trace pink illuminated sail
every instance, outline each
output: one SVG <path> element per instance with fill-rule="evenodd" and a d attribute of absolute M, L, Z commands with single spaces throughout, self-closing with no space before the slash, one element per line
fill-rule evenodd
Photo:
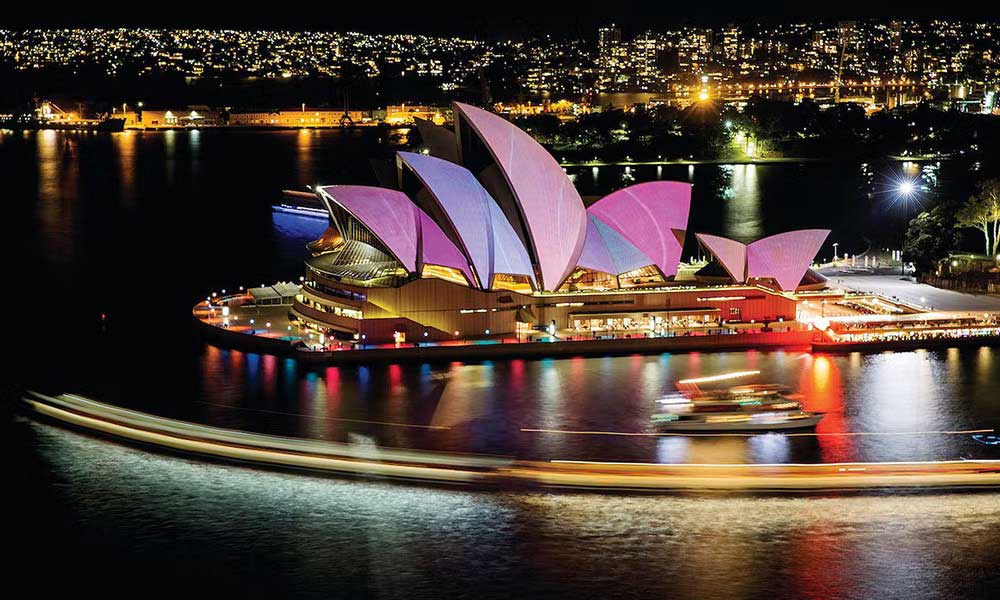
<path fill-rule="evenodd" d="M 696 237 L 706 250 L 714 256 L 736 282 L 742 283 L 746 281 L 747 246 L 740 242 L 719 236 L 697 233 Z"/>
<path fill-rule="evenodd" d="M 666 277 L 676 275 L 680 260 L 690 209 L 691 185 L 687 183 L 666 181 L 654 181 L 635 185 L 613 192 L 589 207 L 588 212 L 608 225 L 652 260 Z"/>
<path fill-rule="evenodd" d="M 810 265 L 831 231 L 820 229 L 810 229 L 782 233 L 758 240 L 748 245 L 722 237 L 703 234 L 695 234 L 699 241 L 723 266 L 735 281 L 743 283 L 750 279 L 773 279 L 783 291 L 793 291 L 798 287 Z"/>
<path fill-rule="evenodd" d="M 547 290 L 555 290 L 575 267 L 583 248 L 587 225 L 586 213 L 581 199 L 573 184 L 553 157 L 529 135 L 505 119 L 493 113 L 465 104 L 455 103 L 456 116 L 461 115 L 481 140 L 500 169 L 514 197 L 539 269 L 542 287 Z"/>
<path fill-rule="evenodd" d="M 482 288 L 489 289 L 495 273 L 529 276 L 534 281 L 533 269 L 526 250 L 497 204 L 472 173 L 463 167 L 434 157 L 406 152 L 398 152 L 399 159 L 411 169 L 440 208 L 459 238 L 460 249 L 464 251 L 472 265 Z"/>
<path fill-rule="evenodd" d="M 401 192 L 384 188 L 364 186 L 326 186 L 319 189 L 328 200 L 338 204 L 373 234 L 409 272 L 420 272 L 426 264 L 453 268 L 460 271 L 470 283 L 475 281 L 468 261 L 465 256 L 445 234 L 437 223 Z"/>
<path fill-rule="evenodd" d="M 613 229 L 591 213 L 588 217 L 588 224 L 587 237 L 583 251 L 578 262 L 578 266 L 588 269 L 616 275 L 632 271 L 653 264 L 653 260 Z"/>
<path fill-rule="evenodd" d="M 321 192 L 338 204 L 359 221 L 375 235 L 407 270 L 413 272 L 417 270 L 418 225 L 416 207 L 404 193 L 394 190 L 379 187 L 348 185 L 335 185 L 320 188 Z"/>
<path fill-rule="evenodd" d="M 782 290 L 792 291 L 796 288 L 829 234 L 831 230 L 819 229 L 809 229 L 782 233 L 765 238 L 752 243 L 747 247 L 747 276 L 754 278 L 773 277 Z"/>
<path fill-rule="evenodd" d="M 420 266 L 422 271 L 423 265 L 435 265 L 457 269 L 463 274 L 470 285 L 475 281 L 467 259 L 464 255 L 445 234 L 437 223 L 415 205 L 414 209 L 418 214 L 420 225 Z"/>

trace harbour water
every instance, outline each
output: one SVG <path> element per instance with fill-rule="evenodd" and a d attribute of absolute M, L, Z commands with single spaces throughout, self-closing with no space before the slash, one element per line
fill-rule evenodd
<path fill-rule="evenodd" d="M 208 346 L 194 336 L 189 307 L 212 290 L 299 277 L 305 243 L 324 227 L 320 220 L 270 213 L 282 190 L 320 182 L 374 183 L 366 159 L 385 151 L 374 132 L 177 132 L 113 134 L 46 132 L 0 134 L 0 160 L 7 202 L 4 329 L 15 343 L 6 359 L 5 406 L 10 407 L 23 387 L 74 392 L 160 414 L 230 427 L 331 440 L 542 458 L 669 462 L 821 462 L 1000 458 L 1000 446 L 970 430 L 1000 429 L 1000 354 L 988 348 L 823 357 L 800 351 L 686 354 L 458 363 L 305 368 L 294 361 Z M 293 587 L 311 596 L 446 596 L 507 597 L 558 591 L 568 596 L 868 597 L 887 589 L 906 597 L 980 596 L 1000 586 L 1000 496 L 991 493 L 828 497 L 675 497 L 486 493 L 272 472 L 157 454 L 28 420 L 11 409 L 4 412 L 3 437 L 18 480 L 12 486 L 21 516 L 12 540 L 24 553 L 14 567 L 40 573 L 44 563 L 70 571 L 65 583 L 104 571 L 129 583 L 172 590 L 211 574 L 222 589 L 268 592 Z M 966 196 L 976 176 L 998 165 L 946 160 L 938 163 L 868 165 L 828 163 L 570 168 L 583 195 L 598 195 L 632 182 L 660 178 L 694 182 L 691 229 L 747 240 L 795 227 L 831 227 L 844 252 L 883 242 L 917 211 L 948 195 Z M 645 435 L 656 400 L 671 391 L 676 379 L 744 369 L 761 370 L 760 380 L 786 383 L 806 393 L 806 407 L 828 413 L 815 435 L 695 438 Z M 917 170 L 929 189 L 911 204 L 885 191 L 900 169 Z"/>

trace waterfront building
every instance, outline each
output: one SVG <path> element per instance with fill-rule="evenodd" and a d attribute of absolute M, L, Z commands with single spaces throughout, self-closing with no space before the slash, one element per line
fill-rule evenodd
<path fill-rule="evenodd" d="M 114 117 L 124 119 L 124 128 L 129 129 L 165 129 L 211 127 L 219 126 L 221 122 L 219 113 L 204 107 L 189 107 L 181 109 L 149 110 L 140 107 L 136 110 L 129 110 L 126 109 L 122 111 L 114 113 Z"/>
<path fill-rule="evenodd" d="M 420 105 L 413 105 L 403 104 L 401 105 L 391 105 L 386 107 L 386 113 L 384 118 L 384 122 L 389 125 L 414 125 L 417 119 L 429 121 L 437 125 L 443 125 L 450 117 L 450 111 L 439 107 Z"/>
<path fill-rule="evenodd" d="M 297 109 L 267 111 L 233 112 L 229 114 L 228 125 L 238 127 L 310 128 L 340 127 L 375 123 L 362 111 L 352 110 L 303 108 Z"/>
<path fill-rule="evenodd" d="M 395 189 L 347 185 L 319 185 L 315 191 L 330 217 L 328 230 L 310 245 L 303 285 L 293 304 L 292 315 L 305 325 L 330 335 L 367 342 L 432 341 L 488 337 L 597 336 L 641 337 L 697 329 L 717 330 L 752 323 L 794 321 L 796 312 L 795 291 L 828 232 L 816 229 L 776 236 L 748 245 L 709 236 L 698 238 L 726 278 L 706 281 L 681 264 L 690 208 L 691 184 L 667 181 L 641 183 L 614 192 L 586 207 L 570 179 L 552 156 L 529 135 L 499 115 L 472 106 L 455 103 L 453 132 L 425 122 L 422 128 L 437 127 L 436 144 L 425 146 L 426 153 L 397 152 Z"/>

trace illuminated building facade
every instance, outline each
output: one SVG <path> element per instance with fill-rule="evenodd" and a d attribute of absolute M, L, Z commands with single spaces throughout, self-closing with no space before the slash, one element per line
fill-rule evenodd
<path fill-rule="evenodd" d="M 366 124 L 374 121 L 362 111 L 351 111 L 324 109 L 314 109 L 303 107 L 298 109 L 270 111 L 240 112 L 230 113 L 228 121 L 229 126 L 244 127 L 306 128 L 318 128 L 337 127 Z"/>
<path fill-rule="evenodd" d="M 134 111 L 130 110 L 115 113 L 114 116 L 125 119 L 124 125 L 125 129 L 165 129 L 211 127 L 217 126 L 221 124 L 219 112 L 203 107 L 190 107 L 182 109 L 160 110 L 139 109 Z"/>
<path fill-rule="evenodd" d="M 330 215 L 330 227 L 311 245 L 302 288 L 292 312 L 307 325 L 331 334 L 372 343 L 490 337 L 526 337 L 536 331 L 572 336 L 622 335 L 643 336 L 689 327 L 722 327 L 736 323 L 794 321 L 796 302 L 791 294 L 827 235 L 819 231 L 793 232 L 744 246 L 734 241 L 731 253 L 713 239 L 701 241 L 726 269 L 742 269 L 726 280 L 705 284 L 679 270 L 690 210 L 691 184 L 665 181 L 641 183 L 613 192 L 586 208 L 572 182 L 549 153 L 524 132 L 499 115 L 456 102 L 454 132 L 438 136 L 428 153 L 397 152 L 397 189 L 342 185 L 319 186 L 315 191 Z"/>
<path fill-rule="evenodd" d="M 429 121 L 437 125 L 441 125 L 451 117 L 450 112 L 439 107 L 423 105 L 411 105 L 404 104 L 400 105 L 390 105 L 386 107 L 386 111 L 384 122 L 390 125 L 414 125 L 417 119 Z"/>

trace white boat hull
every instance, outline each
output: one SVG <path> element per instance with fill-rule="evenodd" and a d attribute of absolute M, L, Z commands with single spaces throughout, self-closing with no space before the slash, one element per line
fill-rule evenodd
<path fill-rule="evenodd" d="M 825 417 L 822 413 L 814 413 L 808 417 L 783 421 L 765 422 L 742 421 L 738 422 L 672 421 L 667 421 L 655 423 L 655 428 L 661 431 L 690 431 L 695 432 L 706 431 L 763 431 L 797 429 L 802 429 L 814 427 Z"/>

